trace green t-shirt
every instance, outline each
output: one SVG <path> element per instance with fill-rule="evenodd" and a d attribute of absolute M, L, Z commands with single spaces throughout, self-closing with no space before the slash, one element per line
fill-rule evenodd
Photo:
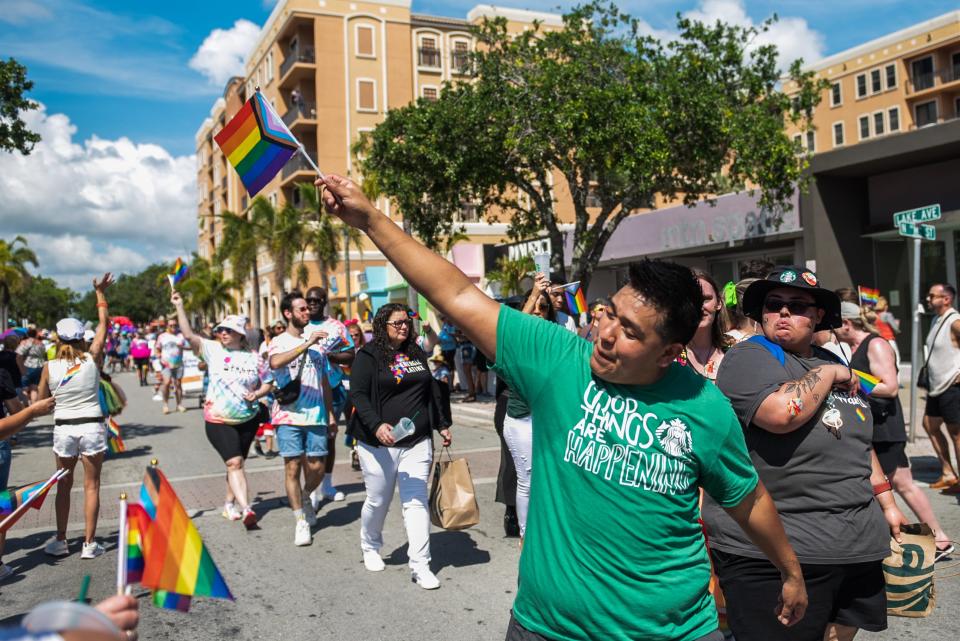
<path fill-rule="evenodd" d="M 502 306 L 498 321 L 496 370 L 528 401 L 537 424 L 533 432 L 533 471 L 530 506 L 513 616 L 526 628 L 556 641 L 593 640 L 685 641 L 709 634 L 719 626 L 708 587 L 710 572 L 702 530 L 698 522 L 698 488 L 702 486 L 721 506 L 734 506 L 755 488 L 758 479 L 746 450 L 742 430 L 729 403 L 714 386 L 679 364 L 672 364 L 661 381 L 649 386 L 612 385 L 592 375 L 589 364 L 592 344 L 557 325 Z"/>

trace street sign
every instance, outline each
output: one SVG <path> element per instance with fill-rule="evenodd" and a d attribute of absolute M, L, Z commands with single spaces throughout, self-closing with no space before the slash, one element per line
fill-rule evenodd
<path fill-rule="evenodd" d="M 920 224 L 916 224 L 908 222 L 902 222 L 898 224 L 899 235 L 919 239 L 924 239 L 932 241 L 936 239 L 936 229 L 933 225 Z"/>
<path fill-rule="evenodd" d="M 940 204 L 934 204 L 929 206 L 898 212 L 893 215 L 894 225 L 899 227 L 903 223 L 911 223 L 918 224 L 941 219 L 941 209 Z"/>

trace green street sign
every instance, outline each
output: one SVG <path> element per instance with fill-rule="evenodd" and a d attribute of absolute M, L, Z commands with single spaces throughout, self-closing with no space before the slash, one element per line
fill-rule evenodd
<path fill-rule="evenodd" d="M 894 226 L 899 226 L 903 223 L 911 223 L 918 224 L 941 219 L 941 209 L 940 204 L 934 204 L 924 207 L 898 212 L 893 215 Z"/>
<path fill-rule="evenodd" d="M 908 222 L 902 222 L 898 224 L 899 235 L 907 237 L 916 238 L 932 241 L 936 239 L 936 229 L 933 225 L 920 224 L 916 224 Z"/>

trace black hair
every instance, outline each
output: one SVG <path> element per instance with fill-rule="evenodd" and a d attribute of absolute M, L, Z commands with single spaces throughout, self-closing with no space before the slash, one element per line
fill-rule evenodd
<path fill-rule="evenodd" d="M 328 299 L 328 292 L 324 287 L 320 286 L 312 286 L 307 290 L 306 295 L 308 296 L 312 293 L 319 293 L 321 298 Z"/>
<path fill-rule="evenodd" d="M 956 296 L 957 292 L 956 288 L 950 284 L 944 282 L 941 286 L 944 291 L 950 296 L 951 300 L 956 300 Z"/>
<path fill-rule="evenodd" d="M 29 328 L 27 332 L 27 336 L 30 338 L 37 338 L 38 334 L 38 330 L 35 328 Z"/>
<path fill-rule="evenodd" d="M 535 307 L 540 304 L 540 300 L 543 299 L 547 304 L 547 311 L 544 317 L 545 320 L 552 322 L 556 322 L 556 310 L 553 305 L 553 303 L 547 291 L 542 291 L 535 304 Z M 532 289 L 525 291 L 523 301 L 526 301 L 532 293 Z M 523 307 L 523 303 L 522 302 L 519 308 L 522 312 Z"/>
<path fill-rule="evenodd" d="M 775 263 L 761 259 L 751 259 L 741 264 L 740 269 L 739 280 L 743 280 L 749 278 L 765 279 L 768 274 L 774 269 Z"/>
<path fill-rule="evenodd" d="M 724 293 L 714 278 L 706 272 L 695 268 L 693 271 L 698 280 L 702 280 L 711 286 L 714 290 L 716 300 L 718 304 L 718 308 L 711 326 L 711 345 L 717 349 L 724 349 L 730 346 L 731 340 L 725 335 L 730 326 L 730 318 L 723 300 Z M 701 303 L 706 300 L 706 296 L 701 285 Z"/>
<path fill-rule="evenodd" d="M 703 294 L 699 282 L 692 271 L 684 266 L 660 260 L 644 259 L 628 265 L 629 284 L 643 299 L 645 304 L 653 308 L 659 314 L 654 330 L 667 344 L 678 343 L 685 345 L 692 340 L 702 316 Z"/>
<path fill-rule="evenodd" d="M 387 303 L 378 309 L 373 320 L 373 343 L 379 358 L 384 362 L 390 362 L 396 353 L 403 353 L 415 359 L 426 359 L 427 355 L 416 343 L 416 334 L 413 329 L 413 324 L 409 308 L 405 305 L 397 303 Z M 389 317 L 398 311 L 404 312 L 408 321 L 410 329 L 407 339 L 395 350 L 390 344 L 387 331 L 387 324 Z"/>
<path fill-rule="evenodd" d="M 281 300 L 280 305 L 281 315 L 288 311 L 292 313 L 293 302 L 298 299 L 303 299 L 304 295 L 298 290 L 292 290 L 292 291 L 285 293 Z M 286 317 L 284 317 L 285 321 Z"/>

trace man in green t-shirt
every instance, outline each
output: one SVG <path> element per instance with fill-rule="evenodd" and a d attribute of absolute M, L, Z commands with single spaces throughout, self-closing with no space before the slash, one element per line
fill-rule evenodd
<path fill-rule="evenodd" d="M 746 450 L 742 430 L 728 402 L 713 385 L 673 362 L 700 322 L 703 295 L 690 269 L 668 263 L 646 260 L 629 266 L 630 283 L 615 294 L 598 324 L 595 343 L 586 341 L 559 326 L 499 305 L 480 291 L 455 266 L 416 242 L 368 201 L 354 182 L 333 175 L 319 181 L 327 210 L 365 233 L 411 284 L 466 334 L 483 353 L 495 357 L 496 369 L 528 402 L 535 420 L 532 496 L 517 593 L 506 641 L 637 640 L 689 641 L 720 638 L 716 613 L 708 590 L 709 564 L 698 517 L 699 487 L 710 493 L 780 570 L 783 578 L 778 617 L 785 626 L 801 620 L 808 602 L 800 569 L 771 499 L 759 482 Z"/>

